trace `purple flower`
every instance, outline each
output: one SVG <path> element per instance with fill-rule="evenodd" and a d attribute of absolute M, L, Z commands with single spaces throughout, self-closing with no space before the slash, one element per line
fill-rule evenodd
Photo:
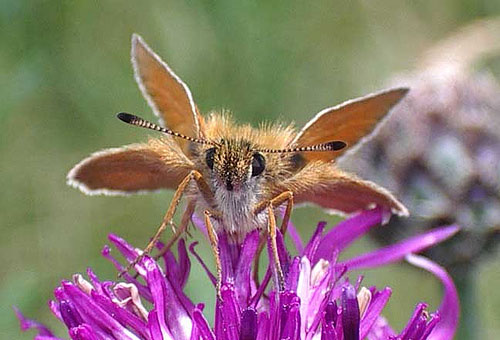
<path fill-rule="evenodd" d="M 291 257 L 284 244 L 282 234 L 277 234 L 278 254 L 285 280 L 283 291 L 277 291 L 272 283 L 277 275 L 274 265 L 270 265 L 260 282 L 253 276 L 253 264 L 258 252 L 260 236 L 257 231 L 249 233 L 242 244 L 229 243 L 226 233 L 218 234 L 222 271 L 221 299 L 216 300 L 214 325 L 210 325 L 203 312 L 204 304 L 192 302 L 184 291 L 191 264 L 187 249 L 204 267 L 215 296 L 216 279 L 195 250 L 196 242 L 186 247 L 184 239 L 177 243 L 177 259 L 170 250 L 163 256 L 164 268 L 147 255 L 135 267 L 140 277 L 125 275 L 125 282 L 101 281 L 89 268 L 86 281 L 81 275 L 74 275 L 72 282 L 64 281 L 55 290 L 55 300 L 50 302 L 50 308 L 57 318 L 66 325 L 71 339 L 104 339 L 247 340 L 304 339 L 308 340 L 393 339 L 452 339 L 457 326 L 459 308 L 455 287 L 447 273 L 436 264 L 425 258 L 412 255 L 453 235 L 459 229 L 455 226 L 445 227 L 351 259 L 339 261 L 338 256 L 348 245 L 387 218 L 387 213 L 380 208 L 358 213 L 324 234 L 325 223 L 320 223 L 310 241 L 304 246 L 292 224 L 288 231 L 300 256 Z M 410 263 L 434 274 L 443 283 L 444 295 L 440 308 L 433 313 L 428 312 L 426 303 L 418 303 L 405 328 L 399 333 L 393 330 L 381 314 L 391 295 L 391 288 L 363 287 L 361 277 L 351 284 L 347 276 L 351 270 L 375 267 L 405 259 Z M 138 251 L 122 239 L 110 234 L 109 239 L 128 263 L 136 258 Z M 34 339 L 58 339 L 44 326 L 25 318 L 17 311 L 23 329 L 36 328 L 39 333 Z M 111 255 L 109 247 L 104 247 L 103 254 L 120 272 L 125 267 Z"/>

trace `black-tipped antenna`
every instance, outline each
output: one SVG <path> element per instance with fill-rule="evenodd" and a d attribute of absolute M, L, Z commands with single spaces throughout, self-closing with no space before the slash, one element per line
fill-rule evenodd
<path fill-rule="evenodd" d="M 143 119 L 135 115 L 126 112 L 122 112 L 117 114 L 117 118 L 126 123 L 136 126 L 157 131 L 161 132 L 180 138 L 194 142 L 202 144 L 215 145 L 215 143 L 210 141 L 190 137 L 163 127 L 159 126 L 158 125 Z"/>
<path fill-rule="evenodd" d="M 265 153 L 279 153 L 302 152 L 313 152 L 338 151 L 343 149 L 348 145 L 342 141 L 331 141 L 329 142 L 323 143 L 315 145 L 302 147 L 283 149 L 260 149 L 255 151 Z"/>

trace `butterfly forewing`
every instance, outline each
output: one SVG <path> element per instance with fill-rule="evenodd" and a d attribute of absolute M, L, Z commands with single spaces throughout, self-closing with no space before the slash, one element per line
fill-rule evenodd
<path fill-rule="evenodd" d="M 405 88 L 397 88 L 373 94 L 360 98 L 348 101 L 336 106 L 322 110 L 314 118 L 310 120 L 298 134 L 292 144 L 298 146 L 305 146 L 318 144 L 328 142 L 334 140 L 339 140 L 345 142 L 351 148 L 363 139 L 368 138 L 377 126 L 390 110 L 409 90 Z M 340 156 L 348 149 L 330 153 L 320 152 L 311 152 L 304 154 L 304 158 L 310 161 L 315 160 L 330 161 Z"/>
<path fill-rule="evenodd" d="M 134 35 L 132 39 L 132 61 L 136 79 L 143 94 L 154 111 L 160 119 L 160 123 L 170 129 L 190 137 L 199 138 L 201 133 L 200 128 L 200 117 L 192 96 L 191 92 L 187 86 L 170 68 L 158 55 L 156 55 L 138 35 Z M 186 151 L 187 141 L 180 139 L 176 140 Z"/>

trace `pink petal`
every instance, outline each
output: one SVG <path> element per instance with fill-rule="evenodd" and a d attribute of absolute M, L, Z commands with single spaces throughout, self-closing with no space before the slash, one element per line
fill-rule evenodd
<path fill-rule="evenodd" d="M 346 219 L 338 224 L 324 236 L 322 238 L 317 248 L 317 252 L 314 253 L 312 264 L 315 264 L 318 260 L 322 258 L 330 261 L 334 251 L 341 251 L 358 238 L 366 233 L 371 228 L 379 225 L 383 220 L 386 213 L 383 208 L 379 207 L 373 209 L 360 212 L 358 214 Z"/>
<path fill-rule="evenodd" d="M 456 288 L 451 278 L 445 269 L 425 257 L 413 255 L 407 255 L 406 260 L 413 265 L 424 269 L 434 274 L 441 282 L 444 288 L 444 296 L 438 311 L 439 311 L 441 320 L 430 334 L 428 339 L 433 340 L 440 340 L 453 339 L 453 338 L 458 326 L 459 314 L 460 309 L 458 296 Z"/>
<path fill-rule="evenodd" d="M 363 339 L 367 336 L 373 326 L 379 317 L 383 309 L 387 303 L 392 293 L 391 289 L 387 287 L 381 291 L 375 293 L 362 320 L 360 326 L 360 338 Z"/>
<path fill-rule="evenodd" d="M 406 255 L 419 252 L 452 236 L 459 231 L 459 227 L 453 225 L 447 227 L 437 228 L 429 232 L 419 235 L 389 246 L 385 247 L 339 263 L 338 266 L 346 266 L 350 270 L 365 268 L 377 267 L 398 261 L 404 258 Z"/>
<path fill-rule="evenodd" d="M 46 336 L 53 337 L 53 333 L 44 325 L 40 323 L 30 319 L 25 318 L 24 316 L 17 307 L 13 307 L 14 310 L 17 317 L 20 322 L 21 331 L 22 330 L 24 331 L 35 328 L 38 332 L 38 335 L 42 336 Z"/>

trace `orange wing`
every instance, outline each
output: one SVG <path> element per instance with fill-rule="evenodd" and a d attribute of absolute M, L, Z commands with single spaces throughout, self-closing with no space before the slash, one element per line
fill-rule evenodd
<path fill-rule="evenodd" d="M 160 118 L 160 124 L 170 129 L 185 135 L 196 138 L 201 137 L 201 129 L 202 121 L 195 104 L 190 90 L 187 86 L 156 53 L 152 51 L 139 35 L 134 34 L 132 38 L 132 62 L 136 79 L 143 94 L 156 115 Z M 187 141 L 180 139 L 175 139 L 186 152 Z"/>
<path fill-rule="evenodd" d="M 347 101 L 339 105 L 329 108 L 323 110 L 307 123 L 294 139 L 291 144 L 299 147 L 313 145 L 328 142 L 334 140 L 340 140 L 346 142 L 348 147 L 352 147 L 360 141 L 370 136 L 378 125 L 379 122 L 385 117 L 392 107 L 402 99 L 409 90 L 405 88 L 397 88 L 376 93 L 363 97 Z M 330 161 L 342 155 L 348 148 L 335 153 L 321 152 L 311 152 L 302 154 L 307 161 L 317 160 Z"/>
<path fill-rule="evenodd" d="M 146 144 L 134 144 L 120 148 L 108 149 L 95 153 L 78 164 L 67 175 L 68 184 L 78 188 L 86 194 L 97 194 L 118 195 L 135 193 L 141 191 L 148 191 L 160 189 L 175 189 L 181 181 L 189 172 L 193 168 L 193 164 L 182 153 L 177 145 L 173 147 L 164 144 L 173 142 L 155 139 Z"/>
<path fill-rule="evenodd" d="M 401 216 L 408 216 L 408 211 L 405 206 L 394 197 L 390 192 L 383 188 L 372 182 L 360 179 L 354 175 L 342 171 L 338 169 L 331 164 L 320 161 L 316 161 L 308 164 L 291 178 L 280 184 L 280 190 L 292 190 L 294 193 L 294 201 L 299 204 L 302 203 L 312 203 L 332 212 L 351 213 L 378 205 L 384 207 Z"/>

